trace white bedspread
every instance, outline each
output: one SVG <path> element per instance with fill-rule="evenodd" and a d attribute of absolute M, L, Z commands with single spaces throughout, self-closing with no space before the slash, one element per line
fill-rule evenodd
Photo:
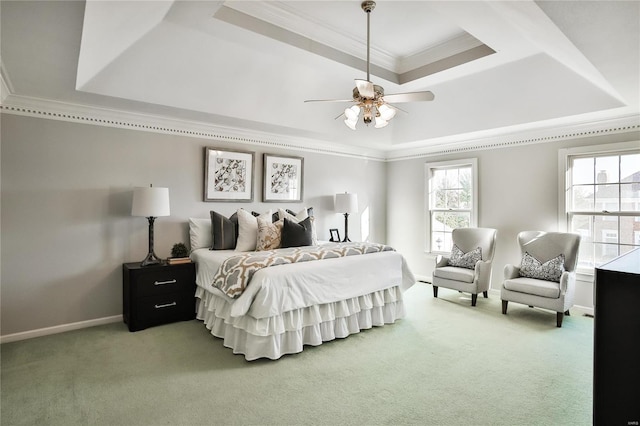
<path fill-rule="evenodd" d="M 391 251 L 332 259 L 328 259 L 269 267 L 257 272 L 242 295 L 235 300 L 229 298 L 211 285 L 214 276 L 219 266 L 225 259 L 238 253 L 232 250 L 224 250 L 214 251 L 205 248 L 195 250 L 190 257 L 197 263 L 196 284 L 205 290 L 227 300 L 231 306 L 231 317 L 239 317 L 247 314 L 257 319 L 275 316 L 293 310 L 320 304 L 331 303 L 398 286 L 404 291 L 415 283 L 415 278 L 407 265 L 403 256 L 395 251 Z"/>

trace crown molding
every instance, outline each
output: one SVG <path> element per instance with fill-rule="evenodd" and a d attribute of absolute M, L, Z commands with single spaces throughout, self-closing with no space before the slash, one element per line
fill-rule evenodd
<path fill-rule="evenodd" d="M 164 116 L 132 112 L 23 96 L 9 95 L 0 106 L 0 111 L 4 113 L 95 125 L 125 129 L 177 135 L 196 138 L 220 140 L 237 143 L 264 146 L 332 155 L 353 157 L 370 160 L 385 161 L 385 151 L 345 146 L 325 141 L 229 127 L 212 125 L 204 122 L 185 120 Z"/>
<path fill-rule="evenodd" d="M 298 10 L 283 2 L 252 2 L 242 1 L 225 4 L 215 17 L 223 19 L 225 7 L 273 26 L 296 34 L 302 37 L 347 54 L 355 58 L 366 60 L 366 53 L 367 45 L 366 38 L 355 37 L 318 19 L 314 16 L 303 14 Z M 402 83 L 401 75 L 428 66 L 456 55 L 484 45 L 483 43 L 461 29 L 461 33 L 452 38 L 421 50 L 404 57 L 399 57 L 375 46 L 370 46 L 371 61 L 372 65 L 392 73 L 394 78 L 389 80 L 398 83 Z M 243 22 L 243 28 L 255 31 L 250 22 Z M 388 78 L 384 73 L 378 77 Z"/>
<path fill-rule="evenodd" d="M 241 1 L 228 3 L 224 6 L 288 31 L 295 33 L 310 40 L 318 41 L 322 44 L 338 50 L 365 61 L 367 47 L 366 38 L 357 38 L 329 25 L 313 16 L 302 14 L 297 10 L 283 2 L 261 2 Z M 397 58 L 389 53 L 372 46 L 371 51 L 372 62 L 385 69 L 397 73 Z M 366 27 L 366 15 L 363 14 L 363 19 L 361 23 L 363 30 L 363 35 Z"/>
<path fill-rule="evenodd" d="M 396 68 L 397 74 L 403 74 L 434 63 L 438 61 L 452 57 L 457 54 L 462 53 L 479 46 L 484 46 L 484 44 L 468 33 L 464 32 L 457 36 L 438 44 L 400 59 Z"/>
<path fill-rule="evenodd" d="M 599 118 L 592 114 L 587 114 L 568 123 L 564 120 L 552 120 L 532 124 L 525 128 L 519 126 L 432 139 L 392 148 L 386 151 L 341 145 L 322 140 L 298 137 L 213 125 L 202 122 L 177 119 L 170 117 L 138 113 L 16 95 L 11 94 L 4 78 L 0 74 L 0 84 L 10 92 L 0 106 L 0 112 L 11 114 L 124 129 L 176 135 L 204 139 L 219 140 L 236 143 L 269 147 L 378 161 L 400 161 L 490 149 L 496 149 L 621 133 L 640 132 L 640 115 L 636 112 L 619 113 L 607 118 Z"/>
<path fill-rule="evenodd" d="M 562 120 L 553 120 L 532 124 L 526 128 L 519 126 L 519 128 L 512 127 L 464 134 L 430 140 L 428 146 L 418 146 L 411 148 L 401 148 L 388 152 L 386 157 L 386 161 L 399 161 L 460 153 L 480 150 L 497 149 L 526 145 L 549 143 L 565 140 L 634 132 L 640 133 L 640 114 L 633 112 L 605 118 L 594 118 L 590 113 L 581 118 L 575 118 L 571 123 L 567 123 Z"/>

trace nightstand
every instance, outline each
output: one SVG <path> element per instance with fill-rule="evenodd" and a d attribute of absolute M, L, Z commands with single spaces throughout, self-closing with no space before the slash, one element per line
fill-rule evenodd
<path fill-rule="evenodd" d="M 123 268 L 123 313 L 124 321 L 128 326 L 130 331 L 138 331 L 152 326 L 179 321 L 195 319 L 195 263 L 189 263 L 170 265 L 165 264 L 141 267 L 139 263 L 124 263 Z"/>

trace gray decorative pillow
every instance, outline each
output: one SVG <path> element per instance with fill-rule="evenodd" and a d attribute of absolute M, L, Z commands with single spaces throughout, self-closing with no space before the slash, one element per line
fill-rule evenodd
<path fill-rule="evenodd" d="M 312 245 L 312 218 L 308 217 L 300 222 L 296 223 L 295 221 L 284 218 L 284 225 L 282 229 L 281 246 L 282 248 L 293 247 L 308 246 Z"/>
<path fill-rule="evenodd" d="M 238 218 L 237 213 L 233 213 L 228 219 L 223 215 L 214 211 L 210 211 L 211 222 L 212 228 L 211 227 L 212 243 L 211 250 L 216 250 L 233 249 L 235 248 L 238 235 Z"/>
<path fill-rule="evenodd" d="M 482 260 L 481 247 L 478 247 L 473 250 L 466 253 L 462 252 L 454 243 L 452 250 L 451 255 L 448 261 L 448 265 L 470 269 L 474 269 L 475 265 L 478 261 Z"/>
<path fill-rule="evenodd" d="M 523 277 L 533 278 L 543 280 L 559 282 L 563 272 L 565 271 L 564 266 L 565 258 L 564 254 L 561 254 L 543 263 L 542 263 L 532 256 L 527 252 L 524 253 L 520 268 L 519 275 Z"/>

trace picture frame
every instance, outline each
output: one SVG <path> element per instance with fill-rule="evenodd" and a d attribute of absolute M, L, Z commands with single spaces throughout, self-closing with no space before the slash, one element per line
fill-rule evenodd
<path fill-rule="evenodd" d="M 288 202 L 303 201 L 303 195 L 304 158 L 288 156 L 267 154 L 264 154 L 263 175 L 263 202 Z"/>
<path fill-rule="evenodd" d="M 340 238 L 338 229 L 334 228 L 335 229 L 329 229 L 330 235 L 330 241 L 333 242 L 340 242 Z"/>
<path fill-rule="evenodd" d="M 249 202 L 253 201 L 253 182 L 255 163 L 255 153 L 247 151 L 235 151 L 213 147 L 205 147 L 204 186 L 204 202 Z"/>

